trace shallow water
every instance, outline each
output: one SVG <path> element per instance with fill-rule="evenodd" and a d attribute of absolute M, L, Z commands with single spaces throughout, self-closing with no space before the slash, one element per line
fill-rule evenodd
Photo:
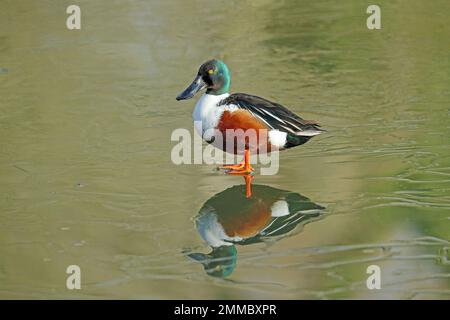
<path fill-rule="evenodd" d="M 366 28 L 366 4 L 356 1 L 283 1 L 275 4 L 270 1 L 78 1 L 82 11 L 82 31 L 68 31 L 65 26 L 67 1 L 1 1 L 0 5 L 0 298 L 294 298 L 379 298 L 450 299 L 450 78 L 448 1 L 377 1 L 382 9 L 382 29 L 371 31 Z M 302 146 L 280 154 L 280 172 L 273 176 L 256 176 L 255 183 L 265 190 L 284 190 L 317 209 L 317 217 L 302 220 L 281 236 L 235 245 L 235 265 L 225 278 L 209 276 L 192 255 L 212 251 L 196 229 L 204 204 L 213 199 L 217 210 L 227 209 L 227 200 L 220 201 L 227 189 L 243 183 L 242 178 L 221 175 L 210 165 L 174 165 L 170 160 L 172 130 L 179 128 L 193 129 L 191 114 L 196 99 L 177 103 L 175 96 L 191 82 L 200 63 L 212 57 L 224 59 L 232 71 L 232 90 L 259 95 L 280 102 L 305 118 L 318 120 L 329 132 Z M 66 268 L 73 263 L 82 267 L 82 290 L 66 290 Z M 382 271 L 382 290 L 368 290 L 366 268 L 375 263 Z M 264 202 L 269 196 L 256 188 L 253 194 Z M 247 203 L 241 197 L 233 205 L 244 210 Z M 304 214 L 302 205 L 295 214 Z"/>

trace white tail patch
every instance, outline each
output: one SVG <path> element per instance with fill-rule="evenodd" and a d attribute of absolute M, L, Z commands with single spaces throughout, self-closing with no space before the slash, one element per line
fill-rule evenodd
<path fill-rule="evenodd" d="M 289 208 L 287 202 L 283 200 L 278 200 L 280 201 L 276 201 L 271 207 L 271 213 L 272 217 L 279 217 L 289 215 Z"/>
<path fill-rule="evenodd" d="M 287 135 L 287 133 L 282 131 L 276 130 L 270 130 L 268 133 L 270 143 L 275 146 L 279 148 L 283 148 L 286 143 Z"/>

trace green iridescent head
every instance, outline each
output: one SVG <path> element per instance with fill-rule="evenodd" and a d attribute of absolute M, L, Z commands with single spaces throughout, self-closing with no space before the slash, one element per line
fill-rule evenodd
<path fill-rule="evenodd" d="M 231 78 L 229 70 L 227 66 L 223 61 L 214 59 L 206 62 L 199 67 L 198 73 L 196 77 L 189 87 L 182 92 L 176 99 L 179 100 L 189 99 L 193 97 L 196 93 L 206 88 L 206 91 L 208 94 L 217 95 L 223 94 L 228 92 L 230 87 Z"/>

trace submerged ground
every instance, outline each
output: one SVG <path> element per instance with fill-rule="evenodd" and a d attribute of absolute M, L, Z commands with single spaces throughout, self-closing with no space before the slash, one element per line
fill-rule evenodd
<path fill-rule="evenodd" d="M 427 298 L 450 299 L 450 270 L 448 252 L 450 245 L 450 28 L 448 24 L 449 1 L 377 1 L 382 10 L 382 30 L 366 29 L 366 4 L 356 1 L 283 1 L 275 4 L 270 1 L 78 1 L 82 11 L 82 30 L 69 32 L 65 27 L 67 1 L 7 1 L 0 3 L 0 298 L 295 298 Z M 200 264 L 187 257 L 188 252 L 210 252 L 197 231 L 193 220 L 207 200 L 229 188 L 243 183 L 240 178 L 220 175 L 207 165 L 174 165 L 170 160 L 172 130 L 180 127 L 192 130 L 191 113 L 195 101 L 175 102 L 176 95 L 192 80 L 200 63 L 214 57 L 224 59 L 232 71 L 232 90 L 259 95 L 282 103 L 305 118 L 319 120 L 329 132 L 300 147 L 281 154 L 281 168 L 276 176 L 256 176 L 257 184 L 289 191 L 326 208 L 321 218 L 299 226 L 281 240 L 236 246 L 238 260 L 234 272 L 224 279 L 208 276 Z M 81 266 L 82 290 L 66 290 L 66 267 L 72 264 Z M 382 290 L 366 289 L 366 268 L 373 263 L 382 269 Z"/>

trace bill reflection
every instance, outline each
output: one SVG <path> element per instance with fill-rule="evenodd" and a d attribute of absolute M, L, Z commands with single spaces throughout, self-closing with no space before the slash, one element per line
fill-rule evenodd
<path fill-rule="evenodd" d="M 190 258 L 200 263 L 208 275 L 223 278 L 231 275 L 236 267 L 238 252 L 236 245 L 246 245 L 263 242 L 270 240 L 277 241 L 292 234 L 293 229 L 298 229 L 310 222 L 320 219 L 324 209 L 322 206 L 314 203 L 300 194 L 263 185 L 251 185 L 252 192 L 249 198 L 249 180 L 245 185 L 234 186 L 215 195 L 205 202 L 196 217 L 195 222 L 198 233 L 207 243 L 211 247 L 212 251 L 206 254 L 197 252 L 188 254 Z"/>

